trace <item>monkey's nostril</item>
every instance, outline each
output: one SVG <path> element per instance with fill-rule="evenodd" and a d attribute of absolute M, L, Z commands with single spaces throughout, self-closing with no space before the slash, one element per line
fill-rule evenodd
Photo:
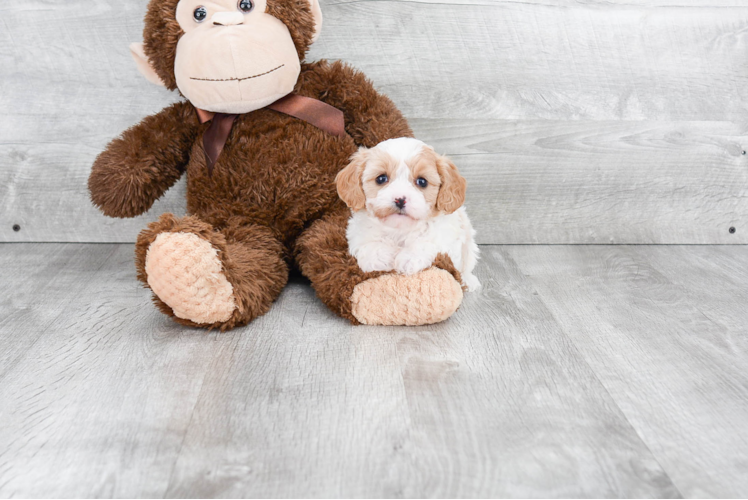
<path fill-rule="evenodd" d="M 211 18 L 212 24 L 215 26 L 232 26 L 239 25 L 243 24 L 244 20 L 244 15 L 239 12 L 216 12 Z"/>

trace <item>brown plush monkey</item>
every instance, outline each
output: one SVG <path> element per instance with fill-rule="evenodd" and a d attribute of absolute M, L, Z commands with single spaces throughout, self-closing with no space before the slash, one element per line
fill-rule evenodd
<path fill-rule="evenodd" d="M 317 0 L 151 0 L 145 20 L 144 43 L 131 46 L 138 67 L 150 81 L 178 91 L 187 99 L 149 117 L 114 140 L 96 160 L 88 183 L 93 202 L 109 217 L 134 217 L 144 212 L 186 172 L 188 179 L 188 216 L 181 219 L 167 213 L 140 234 L 136 246 L 137 277 L 153 291 L 156 306 L 180 323 L 224 330 L 246 323 L 266 312 L 286 284 L 290 266 L 297 266 L 310 280 L 320 299 L 335 313 L 358 324 L 428 324 L 448 318 L 463 300 L 458 275 L 448 258 L 440 256 L 432 268 L 412 276 L 362 272 L 348 252 L 345 230 L 350 210 L 338 199 L 334 179 L 359 146 L 371 147 L 386 139 L 412 135 L 405 119 L 388 98 L 377 93 L 364 75 L 338 62 L 302 63 L 307 49 L 319 33 L 322 18 Z"/>

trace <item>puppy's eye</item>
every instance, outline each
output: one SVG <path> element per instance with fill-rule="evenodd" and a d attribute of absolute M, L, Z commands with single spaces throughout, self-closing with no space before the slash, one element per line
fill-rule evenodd
<path fill-rule="evenodd" d="M 416 185 L 421 188 L 426 188 L 428 185 L 428 181 L 424 178 L 421 177 L 416 180 Z"/>
<path fill-rule="evenodd" d="M 386 184 L 384 183 L 388 182 L 388 177 L 386 174 L 382 174 L 376 178 L 376 183 L 379 185 Z"/>
<path fill-rule="evenodd" d="M 239 10 L 245 13 L 248 13 L 253 10 L 254 5 L 252 1 L 250 0 L 239 0 L 238 5 Z"/>
<path fill-rule="evenodd" d="M 193 17 L 196 22 L 200 23 L 204 21 L 207 17 L 207 9 L 202 6 L 198 6 L 193 13 Z"/>

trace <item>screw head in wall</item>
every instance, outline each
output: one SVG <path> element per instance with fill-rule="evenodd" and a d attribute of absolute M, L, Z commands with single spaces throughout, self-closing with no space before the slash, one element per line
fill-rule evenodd
<path fill-rule="evenodd" d="M 731 234 L 735 234 L 736 232 L 736 228 L 734 227 L 730 227 L 729 229 L 729 233 Z"/>
<path fill-rule="evenodd" d="M 16 224 L 15 223 L 12 227 L 13 231 L 15 232 L 19 232 L 21 229 L 20 225 Z"/>

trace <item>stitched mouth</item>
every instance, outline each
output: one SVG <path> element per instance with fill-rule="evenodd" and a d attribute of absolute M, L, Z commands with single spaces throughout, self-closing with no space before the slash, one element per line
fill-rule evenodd
<path fill-rule="evenodd" d="M 275 71 L 280 69 L 286 65 L 282 64 L 275 68 L 260 74 L 255 75 L 242 78 L 217 79 L 199 78 L 191 77 L 191 80 L 202 81 L 218 82 L 241 81 L 247 80 L 263 76 L 271 73 Z"/>

